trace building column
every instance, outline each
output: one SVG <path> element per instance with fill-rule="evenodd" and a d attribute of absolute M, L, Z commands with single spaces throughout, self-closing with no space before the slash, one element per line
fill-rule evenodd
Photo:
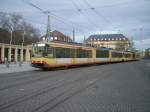
<path fill-rule="evenodd" d="M 30 61 L 30 55 L 29 48 L 27 48 L 26 51 L 26 61 Z"/>
<path fill-rule="evenodd" d="M 5 47 L 6 46 L 2 45 L 1 50 L 1 61 L 4 62 L 5 60 L 5 54 L 4 56 L 5 52 Z"/>
<path fill-rule="evenodd" d="M 21 52 L 20 57 L 20 61 L 23 61 L 23 49 L 21 49 L 21 50 L 20 54 Z"/>
<path fill-rule="evenodd" d="M 8 53 L 8 61 L 12 62 L 11 61 L 11 46 L 9 46 Z"/>
<path fill-rule="evenodd" d="M 15 62 L 19 61 L 18 60 L 18 48 L 16 46 L 15 51 Z"/>

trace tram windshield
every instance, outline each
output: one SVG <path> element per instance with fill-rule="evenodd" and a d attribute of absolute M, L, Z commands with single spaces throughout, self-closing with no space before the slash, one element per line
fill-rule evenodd
<path fill-rule="evenodd" d="M 32 57 L 46 57 L 53 58 L 53 49 L 47 44 L 34 44 L 32 50 L 33 52 Z"/>

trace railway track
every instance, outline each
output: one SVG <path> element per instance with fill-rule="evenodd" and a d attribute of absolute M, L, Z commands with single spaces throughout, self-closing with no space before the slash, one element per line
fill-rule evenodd
<path fill-rule="evenodd" d="M 91 75 L 92 74 L 88 74 L 82 75 L 81 74 L 76 78 L 74 79 L 73 77 L 73 79 L 69 81 L 65 80 L 62 80 L 57 82 L 52 85 L 50 85 L 37 91 L 33 92 L 30 93 L 19 97 L 17 97 L 14 99 L 6 103 L 0 105 L 0 110 L 4 110 L 19 103 L 26 101 L 39 96 L 46 93 L 50 92 L 54 92 L 53 91 L 67 85 L 71 85 L 71 87 L 62 93 L 61 93 L 54 98 L 52 99 L 55 100 L 55 98 L 60 97 L 65 94 L 68 92 L 66 91 L 72 90 L 72 89 L 74 85 L 74 84 L 78 84 L 78 83 L 88 79 L 85 78 L 89 78 L 87 77 Z M 37 110 L 37 109 L 38 108 L 34 109 Z M 45 103 L 44 105 L 46 105 Z M 51 100 L 50 101 L 51 103 Z"/>
<path fill-rule="evenodd" d="M 24 90 L 19 91 L 18 87 L 2 91 L 0 94 L 1 99 L 0 108 L 0 112 L 48 112 L 73 111 L 78 111 L 87 109 L 87 111 L 99 111 L 99 109 L 111 111 L 116 111 L 119 109 L 123 111 L 129 111 L 127 110 L 133 111 L 133 107 L 136 111 L 146 109 L 144 110 L 149 110 L 149 104 L 147 99 L 149 99 L 149 80 L 148 78 L 149 74 L 146 74 L 149 72 L 148 67 L 146 69 L 147 63 L 143 63 L 146 65 L 142 65 L 142 62 L 135 62 L 131 63 L 119 64 L 113 65 L 109 65 L 106 67 L 100 66 L 102 67 L 98 67 L 79 69 L 74 69 L 66 72 L 62 71 L 59 71 L 58 77 L 53 78 L 49 78 L 49 80 L 45 80 L 37 82 L 30 84 L 26 86 L 21 86 Z M 128 101 L 131 105 L 129 107 L 125 105 Z M 62 72 L 67 74 L 60 75 Z M 147 70 L 146 72 L 142 72 L 143 70 Z M 114 105 L 117 105 L 120 104 L 119 107 Z M 46 75 L 45 73 L 41 75 Z M 139 106 L 141 107 L 139 110 Z M 54 72 L 49 72 L 52 73 Z"/>
<path fill-rule="evenodd" d="M 83 81 L 83 83 L 82 84 L 77 81 L 70 86 L 70 87 L 59 94 L 48 101 L 37 108 L 31 111 L 32 112 L 48 112 L 50 111 L 59 105 L 63 103 L 67 100 L 78 94 L 82 92 L 88 88 L 92 86 L 97 82 L 101 80 L 103 80 L 111 75 L 109 74 L 105 75 L 107 74 L 100 76 L 102 77 L 95 76 L 94 81 L 92 78 L 92 81 L 88 84 Z M 103 73 L 106 73 L 106 71 L 103 71 Z M 80 79 L 80 82 L 82 82 L 82 79 Z M 86 80 L 85 78 L 84 80 Z"/>
<path fill-rule="evenodd" d="M 30 72 L 29 71 L 30 75 L 26 76 L 28 77 L 24 76 L 20 78 L 18 78 L 18 74 L 16 75 L 15 75 L 17 79 L 12 81 L 14 82 L 15 83 L 10 83 L 11 81 L 7 80 L 9 81 L 6 81 L 8 85 L 3 86 L 5 87 L 1 87 L 2 85 L 1 83 L 0 90 L 1 91 L 15 87 L 24 85 L 28 85 L 32 83 L 34 83 L 38 81 L 42 81 L 47 79 L 50 78 L 58 77 L 62 75 L 67 73 L 69 71 L 67 70 L 61 70 L 63 71 L 62 74 L 59 74 L 59 71 L 52 71 L 49 73 L 49 71 L 44 71 L 36 72 L 38 71 Z M 77 68 L 73 70 L 78 70 L 76 71 L 80 70 L 80 68 Z M 45 74 L 41 76 L 41 74 L 44 74 L 42 73 L 47 73 Z M 54 74 L 51 75 L 50 73 L 52 72 Z M 34 74 L 32 77 L 33 72 Z M 11 77 L 15 76 L 13 75 L 14 76 L 9 76 Z M 21 73 L 20 77 L 22 75 Z M 2 77 L 1 80 L 3 80 Z M 6 77 L 8 77 L 7 75 Z M 71 69 L 70 70 L 71 72 Z M 25 79 L 26 78 L 28 79 Z"/>
<path fill-rule="evenodd" d="M 15 87 L 19 86 L 26 85 L 37 82 L 38 81 L 40 81 L 55 77 L 58 77 L 58 75 L 56 75 L 57 73 L 52 75 L 50 74 L 48 73 L 50 72 L 46 72 L 47 74 L 41 76 L 42 73 L 43 75 L 43 72 L 39 72 L 41 73 L 37 73 L 37 74 L 32 76 L 32 74 L 29 74 L 31 75 L 26 77 L 27 76 L 22 77 L 21 79 L 19 78 L 13 81 L 14 83 L 15 81 L 14 85 L 13 83 L 7 85 L 3 87 L 0 87 L 0 91 L 1 91 Z M 62 75 L 64 74 L 59 74 L 59 76 Z M 25 80 L 25 77 L 27 78 Z M 8 80 L 7 82 L 9 82 Z M 65 75 L 65 72 L 64 73 Z"/>

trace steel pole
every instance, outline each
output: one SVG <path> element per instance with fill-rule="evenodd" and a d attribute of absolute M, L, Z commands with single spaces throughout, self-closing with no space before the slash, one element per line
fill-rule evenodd
<path fill-rule="evenodd" d="M 9 53 L 9 57 L 8 61 L 11 62 L 11 51 L 12 39 L 12 34 L 13 36 L 12 32 L 13 34 L 12 30 L 12 28 L 10 34 L 11 34 L 10 37 L 11 35 L 10 42 Z"/>

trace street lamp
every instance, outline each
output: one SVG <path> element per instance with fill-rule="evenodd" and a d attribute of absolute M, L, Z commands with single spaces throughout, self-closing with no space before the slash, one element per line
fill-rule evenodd
<path fill-rule="evenodd" d="M 22 40 L 22 57 L 21 61 L 23 61 L 23 49 L 24 41 L 25 31 L 23 29 Z"/>
<path fill-rule="evenodd" d="M 13 35 L 13 27 L 10 25 L 9 29 L 10 27 L 10 41 L 9 45 L 10 43 L 9 50 L 9 56 L 8 54 L 9 58 L 8 56 L 8 61 L 11 62 L 11 47 Z"/>
<path fill-rule="evenodd" d="M 25 30 L 20 30 L 23 31 L 22 38 L 21 51 L 21 55 L 20 59 L 19 66 L 21 66 L 23 62 L 23 48 L 24 42 Z"/>

